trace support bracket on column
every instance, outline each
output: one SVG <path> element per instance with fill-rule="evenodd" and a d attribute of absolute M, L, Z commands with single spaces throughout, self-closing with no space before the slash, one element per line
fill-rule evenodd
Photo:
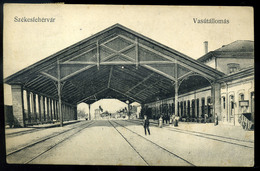
<path fill-rule="evenodd" d="M 91 111 L 90 113 L 91 108 L 91 104 L 87 104 L 89 105 L 89 120 L 91 120 Z"/>

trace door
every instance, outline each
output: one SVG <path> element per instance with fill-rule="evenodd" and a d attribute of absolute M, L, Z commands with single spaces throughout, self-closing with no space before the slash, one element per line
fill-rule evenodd
<path fill-rule="evenodd" d="M 202 105 L 201 103 L 201 108 L 202 114 L 201 112 L 201 117 L 204 118 L 205 110 L 205 98 L 202 98 L 201 101 Z"/>
<path fill-rule="evenodd" d="M 229 100 L 230 104 L 229 111 L 229 118 L 230 116 L 229 122 L 231 122 L 231 123 L 235 121 L 234 118 L 234 96 L 232 95 L 230 95 Z"/>
<path fill-rule="evenodd" d="M 187 117 L 187 110 L 186 101 L 184 101 L 184 107 L 183 105 L 184 109 L 184 113 L 183 111 L 185 117 Z"/>
<path fill-rule="evenodd" d="M 187 113 L 188 117 L 191 117 L 190 112 L 190 100 L 188 100 L 187 103 Z"/>
<path fill-rule="evenodd" d="M 208 97 L 207 100 L 207 113 L 209 118 L 212 117 L 212 110 L 211 97 Z"/>
<path fill-rule="evenodd" d="M 196 102 L 197 108 L 197 117 L 201 117 L 200 116 L 199 110 L 200 112 L 199 108 L 200 104 L 199 103 L 199 99 L 197 99 L 197 104 Z"/>
<path fill-rule="evenodd" d="M 195 100 L 193 98 L 192 103 L 192 116 L 194 119 L 195 115 Z"/>
<path fill-rule="evenodd" d="M 181 111 L 181 115 L 179 116 L 184 116 L 183 113 L 183 102 L 180 103 Z"/>

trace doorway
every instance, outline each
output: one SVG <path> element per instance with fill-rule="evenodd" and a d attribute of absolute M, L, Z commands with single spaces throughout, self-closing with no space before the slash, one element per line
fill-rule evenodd
<path fill-rule="evenodd" d="M 202 105 L 201 103 L 201 108 L 202 114 L 201 112 L 201 117 L 204 118 L 205 110 L 205 98 L 202 98 L 201 101 Z"/>
<path fill-rule="evenodd" d="M 193 98 L 192 103 L 192 116 L 194 119 L 195 115 L 195 100 Z"/>
<path fill-rule="evenodd" d="M 229 119 L 230 117 L 229 122 L 234 122 L 234 97 L 235 96 L 231 95 L 229 97 L 230 106 L 229 107 Z"/>

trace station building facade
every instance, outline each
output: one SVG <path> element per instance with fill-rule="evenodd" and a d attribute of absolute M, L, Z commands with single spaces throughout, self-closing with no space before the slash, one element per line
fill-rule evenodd
<path fill-rule="evenodd" d="M 243 113 L 249 113 L 250 117 L 248 119 L 251 124 L 254 123 L 254 106 L 255 108 L 254 99 L 254 41 L 238 40 L 215 50 L 208 52 L 197 60 L 198 61 L 226 74 L 216 81 L 220 84 L 217 91 L 220 92 L 221 103 L 220 110 L 221 111 L 218 115 L 218 119 L 221 123 L 238 126 L 242 125 L 241 121 Z M 180 116 L 180 121 L 205 122 L 211 122 L 214 120 L 214 116 L 212 108 L 212 90 L 211 85 L 202 88 L 187 92 L 179 95 L 178 100 L 178 111 L 177 115 Z M 167 118 L 174 114 L 174 98 L 168 98 L 147 104 L 147 108 L 151 108 L 152 113 L 151 117 L 156 119 L 160 117 L 159 115 L 163 115 Z M 207 49 L 207 42 L 205 42 L 205 49 Z"/>

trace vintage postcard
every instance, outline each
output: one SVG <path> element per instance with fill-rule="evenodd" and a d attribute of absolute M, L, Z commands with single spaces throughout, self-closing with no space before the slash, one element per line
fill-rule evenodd
<path fill-rule="evenodd" d="M 255 163 L 254 152 L 255 97 L 254 82 L 254 24 L 253 7 L 202 6 L 94 5 L 36 4 L 4 4 L 3 49 L 4 97 L 6 152 L 6 163 L 12 164 L 69 165 L 157 166 L 210 166 L 253 167 Z"/>

